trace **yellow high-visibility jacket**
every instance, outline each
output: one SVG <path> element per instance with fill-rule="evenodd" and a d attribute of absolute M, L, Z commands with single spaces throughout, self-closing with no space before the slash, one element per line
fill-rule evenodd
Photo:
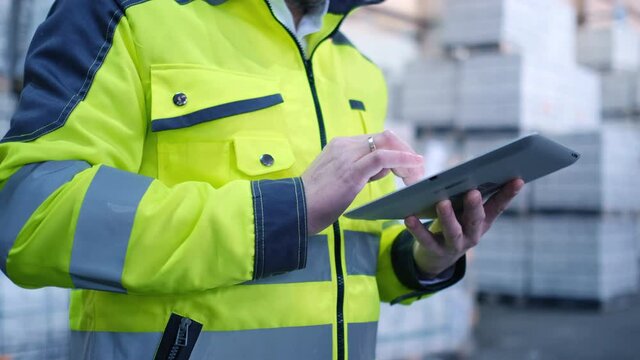
<path fill-rule="evenodd" d="M 401 226 L 344 218 L 319 234 L 308 237 L 304 185 L 299 177 L 332 137 L 381 132 L 386 110 L 386 90 L 382 73 L 337 31 L 346 14 L 358 6 L 378 0 L 332 0 L 321 31 L 309 38 L 309 61 L 304 56 L 294 37 L 276 20 L 265 0 L 57 0 L 45 23 L 39 27 L 28 54 L 24 90 L 10 130 L 0 144 L 0 269 L 18 285 L 31 288 L 52 286 L 73 288 L 71 303 L 72 359 L 183 359 L 187 358 L 244 359 L 373 359 L 380 300 L 407 303 L 457 282 L 464 274 L 464 261 L 459 262 L 451 280 L 427 287 L 418 281 L 410 249 L 413 240 Z M 355 207 L 394 189 L 392 177 L 368 184 L 354 202 Z"/>

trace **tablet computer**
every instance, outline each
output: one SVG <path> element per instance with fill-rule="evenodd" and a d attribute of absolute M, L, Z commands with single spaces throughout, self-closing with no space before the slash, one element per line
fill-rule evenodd
<path fill-rule="evenodd" d="M 450 199 L 456 212 L 462 209 L 464 196 L 469 190 L 478 189 L 485 199 L 497 191 L 506 183 L 513 179 L 522 178 L 526 183 L 547 175 L 573 164 L 579 159 L 580 155 L 576 152 L 539 134 L 533 134 L 516 140 L 506 145 L 407 187 L 380 198 L 346 213 L 346 217 L 356 219 L 376 220 L 385 219 L 402 219 L 413 214 L 421 218 L 436 218 L 435 206 L 439 201 Z"/>

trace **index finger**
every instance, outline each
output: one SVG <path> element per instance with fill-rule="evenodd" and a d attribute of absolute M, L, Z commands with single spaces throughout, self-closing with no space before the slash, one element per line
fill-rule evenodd
<path fill-rule="evenodd" d="M 360 159 L 354 164 L 357 173 L 365 176 L 367 180 L 374 176 L 384 169 L 393 169 L 394 171 L 401 168 L 414 168 L 421 167 L 423 161 L 422 157 L 413 153 L 390 150 L 376 150 L 375 152 L 371 152 Z"/>
<path fill-rule="evenodd" d="M 377 147 L 385 149 L 394 150 L 398 150 L 408 152 L 416 153 L 416 151 L 408 144 L 399 137 L 392 131 L 386 130 L 380 133 L 373 135 L 374 142 L 375 142 Z"/>

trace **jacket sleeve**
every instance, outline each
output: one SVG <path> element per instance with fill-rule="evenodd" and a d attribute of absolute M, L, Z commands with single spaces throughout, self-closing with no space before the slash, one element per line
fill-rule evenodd
<path fill-rule="evenodd" d="M 26 287 L 58 286 L 137 294 L 175 294 L 201 291 L 239 283 L 305 267 L 307 236 L 303 184 L 298 178 L 269 181 L 235 181 L 219 188 L 200 182 L 189 182 L 170 187 L 153 178 L 139 175 L 148 122 L 148 84 L 138 58 L 130 24 L 125 14 L 126 6 L 140 2 L 113 0 L 91 1 L 63 0 L 57 2 L 45 23 L 38 29 L 28 54 L 25 76 L 26 86 L 9 132 L 0 144 L 0 269 L 18 285 Z"/>

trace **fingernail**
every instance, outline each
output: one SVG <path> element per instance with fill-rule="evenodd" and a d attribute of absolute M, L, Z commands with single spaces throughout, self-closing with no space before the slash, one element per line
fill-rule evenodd
<path fill-rule="evenodd" d="M 417 225 L 417 218 L 414 216 L 410 216 L 412 217 L 407 218 L 405 223 L 406 223 L 407 226 L 411 228 L 415 228 Z"/>
<path fill-rule="evenodd" d="M 443 215 L 447 208 L 448 208 L 448 204 L 449 200 L 444 200 L 437 204 L 436 209 L 438 215 Z"/>

